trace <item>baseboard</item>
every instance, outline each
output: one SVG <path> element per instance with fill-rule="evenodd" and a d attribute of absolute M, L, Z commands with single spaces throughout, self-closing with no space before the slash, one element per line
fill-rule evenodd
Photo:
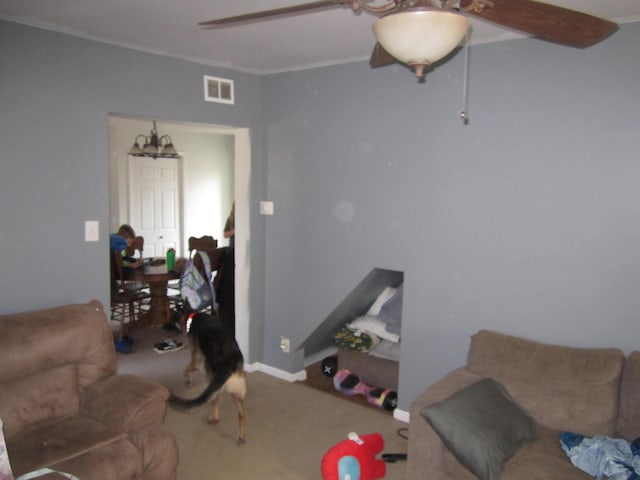
<path fill-rule="evenodd" d="M 305 357 L 304 362 L 304 366 L 307 367 L 312 364 L 316 363 L 322 360 L 327 357 L 331 356 L 336 355 L 338 350 L 337 347 L 330 347 L 315 354 Z"/>
<path fill-rule="evenodd" d="M 253 372 L 258 371 L 283 380 L 290 382 L 303 381 L 307 378 L 306 374 L 306 370 L 302 370 L 294 373 L 289 372 L 258 362 L 250 364 L 245 364 L 245 371 L 249 372 Z"/>
<path fill-rule="evenodd" d="M 393 415 L 395 419 L 403 422 L 408 424 L 410 420 L 410 412 L 408 412 L 397 408 L 393 411 Z"/>
<path fill-rule="evenodd" d="M 292 383 L 298 381 L 305 381 L 307 378 L 306 370 L 302 370 L 294 373 L 289 372 L 258 362 L 250 364 L 245 364 L 244 369 L 248 372 L 254 372 L 258 371 L 269 375 Z M 410 413 L 406 411 L 396 408 L 393 412 L 393 417 L 398 420 L 408 424 L 410 419 Z M 331 355 L 330 349 L 319 353 L 319 359 Z"/>

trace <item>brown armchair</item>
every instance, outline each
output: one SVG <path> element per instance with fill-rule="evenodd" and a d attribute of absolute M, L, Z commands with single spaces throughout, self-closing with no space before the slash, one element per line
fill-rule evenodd
<path fill-rule="evenodd" d="M 466 365 L 454 370 L 420 394 L 411 405 L 407 477 L 413 480 L 473 480 L 477 479 L 464 464 L 464 444 L 469 442 L 469 436 L 447 436 L 447 445 L 423 415 L 425 409 L 442 404 L 453 395 L 484 379 L 490 378 L 502 384 L 517 404 L 533 418 L 537 425 L 538 437 L 517 447 L 515 453 L 506 460 L 498 478 L 505 480 L 544 480 L 548 479 L 585 480 L 593 478 L 572 465 L 560 445 L 559 434 L 564 431 L 577 432 L 588 436 L 599 435 L 623 437 L 632 442 L 640 433 L 640 352 L 633 352 L 626 357 L 617 348 L 581 348 L 547 344 L 488 330 L 482 330 L 471 337 Z M 481 411 L 472 404 L 467 406 L 476 412 Z M 497 432 L 504 427 L 495 424 Z M 476 398 L 476 405 L 480 404 L 480 398 Z"/>
<path fill-rule="evenodd" d="M 174 437 L 162 426 L 169 391 L 154 381 L 131 375 L 117 375 L 112 333 L 100 302 L 93 301 L 86 304 L 65 306 L 30 312 L 0 316 L 0 417 L 3 421 L 9 458 L 16 476 L 44 467 L 73 474 L 84 480 L 113 480 L 132 478 L 152 480 L 175 480 L 178 452 Z"/>

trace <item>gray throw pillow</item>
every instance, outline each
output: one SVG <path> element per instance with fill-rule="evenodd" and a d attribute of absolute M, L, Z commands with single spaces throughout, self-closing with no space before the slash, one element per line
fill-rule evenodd
<path fill-rule="evenodd" d="M 487 377 L 455 393 L 445 400 L 424 408 L 419 412 L 431 425 L 458 460 L 481 480 L 497 480 L 505 463 L 521 446 L 537 437 L 537 428 L 534 419 L 516 403 L 501 384 Z"/>

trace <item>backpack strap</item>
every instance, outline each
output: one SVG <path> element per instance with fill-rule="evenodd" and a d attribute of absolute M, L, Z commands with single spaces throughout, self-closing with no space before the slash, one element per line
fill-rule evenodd
<path fill-rule="evenodd" d="M 218 305 L 216 301 L 216 297 L 215 292 L 212 281 L 212 277 L 211 266 L 208 254 L 204 251 L 199 251 L 197 252 L 202 259 L 205 270 L 205 274 L 206 280 L 211 290 L 212 308 L 214 311 L 218 309 Z"/>
<path fill-rule="evenodd" d="M 53 473 L 57 477 L 61 476 L 68 479 L 75 480 L 79 478 L 71 474 L 52 470 L 48 468 L 43 468 L 36 471 L 29 472 L 17 477 L 17 480 L 26 480 L 35 479 L 46 475 L 47 477 Z"/>

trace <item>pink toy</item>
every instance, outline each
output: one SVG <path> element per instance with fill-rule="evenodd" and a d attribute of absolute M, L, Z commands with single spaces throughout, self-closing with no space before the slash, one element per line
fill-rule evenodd
<path fill-rule="evenodd" d="M 383 478 L 386 473 L 386 463 L 381 459 L 376 459 L 376 455 L 384 449 L 384 442 L 382 436 L 378 433 L 360 436 L 353 432 L 348 435 L 348 439 L 337 444 L 328 451 L 324 456 L 321 463 L 322 480 L 372 480 Z"/>
<path fill-rule="evenodd" d="M 339 369 L 333 378 L 334 387 L 338 390 L 350 396 L 358 394 L 365 396 L 370 404 L 392 411 L 397 407 L 397 393 L 393 390 L 376 387 L 368 385 L 361 381 L 359 377 L 346 369 Z"/>

